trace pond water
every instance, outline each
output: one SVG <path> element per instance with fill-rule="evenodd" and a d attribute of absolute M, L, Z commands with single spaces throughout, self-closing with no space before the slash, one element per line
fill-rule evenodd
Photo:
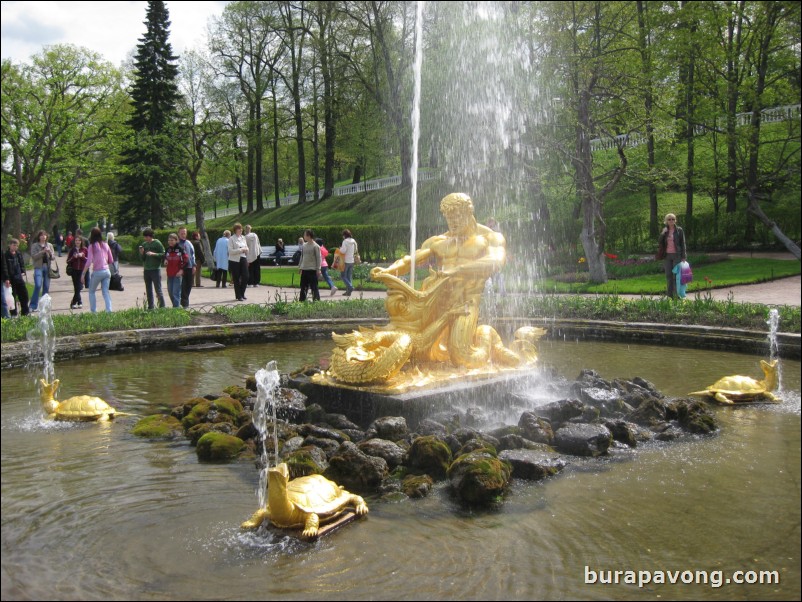
<path fill-rule="evenodd" d="M 137 417 L 121 417 L 107 424 L 68 424 L 43 421 L 32 372 L 8 370 L 2 377 L 2 599 L 176 600 L 197 599 L 654 599 L 800 599 L 800 364 L 785 360 L 781 404 L 714 409 L 722 427 L 718 436 L 648 446 L 602 459 L 577 461 L 559 476 L 540 483 L 514 482 L 504 504 L 496 511 L 468 511 L 454 503 L 445 485 L 439 485 L 427 499 L 389 502 L 369 499 L 369 516 L 313 544 L 257 533 L 241 533 L 237 526 L 255 510 L 258 473 L 251 460 L 227 465 L 200 464 L 187 442 L 147 442 L 129 433 Z M 283 372 L 329 354 L 328 344 L 239 346 L 205 354 L 157 352 L 62 362 L 55 367 L 63 399 L 84 392 L 99 395 L 121 410 L 144 415 L 187 398 L 239 383 L 274 358 Z M 756 356 L 633 345 L 541 341 L 541 362 L 574 379 L 581 368 L 592 367 L 606 378 L 643 376 L 670 396 L 701 389 L 723 375 L 737 373 L 761 376 Z M 616 571 L 638 571 L 681 571 L 678 584 L 601 584 Z M 760 571 L 775 571 L 780 583 L 735 584 L 734 580 L 759 580 Z M 707 584 L 681 583 L 704 570 Z"/>

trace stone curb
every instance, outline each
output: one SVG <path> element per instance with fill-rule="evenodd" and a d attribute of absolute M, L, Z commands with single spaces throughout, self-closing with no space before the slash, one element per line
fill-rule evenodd
<path fill-rule="evenodd" d="M 363 325 L 379 326 L 388 323 L 384 318 L 368 318 L 336 320 L 309 320 L 194 326 L 175 328 L 131 330 L 60 337 L 55 340 L 55 361 L 105 354 L 128 353 L 212 342 L 228 344 L 319 339 L 328 339 L 333 331 L 347 332 Z M 537 321 L 532 319 L 504 318 L 496 321 L 496 326 L 506 334 L 523 325 L 535 325 L 547 328 L 549 338 L 571 338 L 577 340 L 605 340 L 740 352 L 769 357 L 768 334 L 764 332 L 703 326 L 550 319 Z M 3 344 L 0 353 L 0 369 L 25 367 L 34 353 L 40 353 L 32 341 Z M 781 358 L 800 360 L 800 334 L 777 333 L 778 353 Z"/>

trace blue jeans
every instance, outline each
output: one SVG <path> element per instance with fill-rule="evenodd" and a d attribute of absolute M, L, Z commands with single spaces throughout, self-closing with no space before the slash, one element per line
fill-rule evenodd
<path fill-rule="evenodd" d="M 50 283 L 49 268 L 46 263 L 40 268 L 34 269 L 34 289 L 30 304 L 30 310 L 37 310 L 39 297 L 49 293 L 49 285 Z"/>
<path fill-rule="evenodd" d="M 178 307 L 181 305 L 182 289 L 182 276 L 178 275 L 178 276 L 167 277 L 167 287 L 169 296 L 173 307 Z"/>
<path fill-rule="evenodd" d="M 112 303 L 109 291 L 110 277 L 110 272 L 108 268 L 104 270 L 97 270 L 93 271 L 90 277 L 89 295 L 90 308 L 91 312 L 96 313 L 96 290 L 99 283 L 101 286 L 105 305 L 105 309 L 108 313 L 112 311 Z"/>
<path fill-rule="evenodd" d="M 321 267 L 321 273 L 325 282 L 329 285 L 330 289 L 332 289 L 336 288 L 329 274 L 328 273 L 328 267 Z"/>
<path fill-rule="evenodd" d="M 346 263 L 344 271 L 341 274 L 342 279 L 345 284 L 346 288 L 346 294 L 350 294 L 354 289 L 352 282 L 353 272 L 355 263 Z"/>

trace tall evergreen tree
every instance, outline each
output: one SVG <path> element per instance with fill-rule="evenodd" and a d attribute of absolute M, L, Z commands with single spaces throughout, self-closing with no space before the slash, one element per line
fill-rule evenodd
<path fill-rule="evenodd" d="M 122 189 L 127 199 L 121 205 L 118 226 L 125 231 L 130 231 L 147 224 L 159 229 L 164 226 L 165 214 L 175 196 L 174 192 L 180 177 L 179 147 L 176 143 L 177 103 L 179 96 L 177 84 L 178 67 L 169 42 L 169 13 L 163 1 L 149 1 L 146 22 L 147 30 L 137 47 L 135 62 L 134 82 L 131 91 L 133 113 L 128 123 L 132 131 L 131 145 L 124 153 L 124 164 L 127 169 L 122 181 Z"/>

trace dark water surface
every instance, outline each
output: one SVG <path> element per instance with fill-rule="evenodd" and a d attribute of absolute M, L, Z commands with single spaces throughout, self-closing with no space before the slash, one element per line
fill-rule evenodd
<path fill-rule="evenodd" d="M 515 482 L 499 511 L 470 512 L 455 504 L 442 484 L 426 500 L 394 502 L 369 500 L 370 516 L 314 544 L 239 531 L 239 524 L 255 510 L 258 475 L 251 460 L 228 465 L 199 464 L 187 442 L 145 442 L 129 433 L 137 417 L 122 417 L 109 424 L 66 424 L 43 421 L 32 372 L 9 371 L 2 374 L 2 599 L 180 600 L 191 599 L 706 599 L 800 599 L 800 363 L 784 360 L 782 404 L 715 409 L 722 427 L 718 436 L 647 446 L 605 459 L 577 461 L 560 476 L 537 484 Z M 327 343 L 235 347 L 206 354 L 160 352 L 69 361 L 56 365 L 62 399 L 79 394 L 97 394 L 122 411 L 144 415 L 187 398 L 238 383 L 274 358 L 283 372 L 329 354 Z M 671 396 L 706 387 L 723 374 L 761 375 L 756 356 L 635 345 L 543 341 L 540 345 L 543 364 L 572 379 L 587 366 L 607 378 L 643 376 Z M 680 571 L 677 584 L 626 584 L 627 573 L 619 573 L 619 584 L 601 584 L 616 571 Z M 734 579 L 759 579 L 759 571 L 777 571 L 779 584 L 735 584 Z M 681 583 L 704 575 L 708 583 Z"/>

